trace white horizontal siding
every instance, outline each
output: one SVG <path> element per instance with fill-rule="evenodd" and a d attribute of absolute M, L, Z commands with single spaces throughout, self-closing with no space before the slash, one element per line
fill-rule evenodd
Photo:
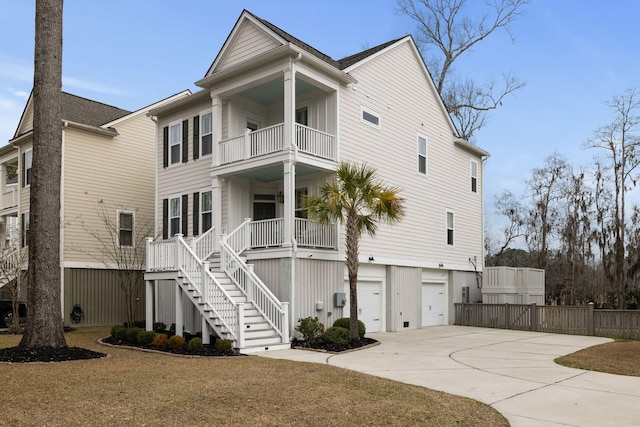
<path fill-rule="evenodd" d="M 237 32 L 227 48 L 222 59 L 219 64 L 217 71 L 223 70 L 250 58 L 275 48 L 280 45 L 277 41 L 260 29 L 253 23 L 245 20 L 238 29 Z"/>
<path fill-rule="evenodd" d="M 432 90 L 409 44 L 404 43 L 351 72 L 358 82 L 354 89 L 348 88 L 342 90 L 340 100 L 340 155 L 342 160 L 367 163 L 378 169 L 378 176 L 387 185 L 398 187 L 402 190 L 400 194 L 405 200 L 406 215 L 402 223 L 393 226 L 381 225 L 375 240 L 363 235 L 360 251 L 362 256 L 385 257 L 423 262 L 467 265 L 469 257 L 482 255 L 481 195 L 470 192 L 470 154 L 453 144 L 453 130 L 439 103 L 438 95 Z M 417 133 L 427 136 L 427 177 L 417 173 Z M 455 247 L 446 246 L 446 209 L 455 211 Z M 381 115 L 381 127 L 376 128 L 360 120 L 362 105 Z"/>

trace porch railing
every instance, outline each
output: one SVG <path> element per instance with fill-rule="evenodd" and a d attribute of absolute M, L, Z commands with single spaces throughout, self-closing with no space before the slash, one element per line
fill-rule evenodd
<path fill-rule="evenodd" d="M 242 224 L 228 235 L 223 236 L 221 243 L 221 264 L 224 271 L 236 284 L 247 297 L 249 301 L 253 302 L 256 308 L 281 337 L 287 343 L 289 339 L 288 310 L 288 304 L 279 301 L 254 272 L 252 266 L 247 265 L 238 255 L 242 252 L 235 249 L 245 247 L 249 239 L 251 219 L 246 219 Z"/>
<path fill-rule="evenodd" d="M 284 122 L 268 127 L 253 131 L 246 130 L 244 134 L 219 141 L 221 165 L 274 153 L 284 149 Z M 335 136 L 297 123 L 295 129 L 296 146 L 300 152 L 331 160 L 337 160 L 337 145 Z"/>
<path fill-rule="evenodd" d="M 208 230 L 199 236 L 192 240 L 192 247 L 194 251 L 200 260 L 205 260 L 211 256 L 216 249 L 215 240 L 215 229 L 213 227 Z"/>
<path fill-rule="evenodd" d="M 332 249 L 336 249 L 337 234 L 335 225 L 325 225 L 317 222 L 302 218 L 295 218 L 294 225 L 294 235 L 298 246 L 309 247 Z"/>
<path fill-rule="evenodd" d="M 229 295 L 211 273 L 207 262 L 202 262 L 182 235 L 178 234 L 171 238 L 166 240 L 147 239 L 147 271 L 170 270 L 178 270 L 188 282 L 195 287 L 202 297 L 209 305 L 211 310 L 219 320 L 219 324 L 213 325 L 214 329 L 219 333 L 221 325 L 238 345 L 242 347 L 243 339 L 243 326 L 241 307 L 233 301 Z"/>
<path fill-rule="evenodd" d="M 5 188 L 1 195 L 0 204 L 0 209 L 2 209 L 10 207 L 17 206 L 18 202 L 18 193 L 17 184 L 8 184 Z"/>
<path fill-rule="evenodd" d="M 252 248 L 270 247 L 283 245 L 284 241 L 284 218 L 274 218 L 276 219 L 260 220 L 250 222 L 250 233 L 251 237 L 250 244 Z"/>

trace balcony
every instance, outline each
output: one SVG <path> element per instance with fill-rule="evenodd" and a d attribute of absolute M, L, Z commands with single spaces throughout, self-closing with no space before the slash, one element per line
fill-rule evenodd
<path fill-rule="evenodd" d="M 243 135 L 237 136 L 220 141 L 220 164 L 223 165 L 255 158 L 282 151 L 286 148 L 284 144 L 284 123 L 275 125 L 254 131 L 247 130 Z M 337 145 L 335 136 L 297 123 L 295 127 L 295 143 L 299 152 L 323 159 L 335 161 L 337 157 Z"/>
<path fill-rule="evenodd" d="M 337 236 L 336 227 L 332 225 L 324 225 L 302 218 L 295 218 L 294 227 L 294 237 L 298 246 L 310 248 L 333 249 L 337 249 Z M 273 219 L 254 221 L 250 222 L 250 247 L 254 249 L 259 248 L 277 247 L 284 245 L 284 218 L 275 218 Z"/>
<path fill-rule="evenodd" d="M 0 210 L 8 208 L 17 207 L 18 203 L 18 184 L 12 183 L 14 184 L 7 184 L 4 189 L 4 190 L 0 195 Z"/>

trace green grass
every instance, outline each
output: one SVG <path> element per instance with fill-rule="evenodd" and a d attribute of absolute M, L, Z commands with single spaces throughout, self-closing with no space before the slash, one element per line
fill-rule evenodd
<path fill-rule="evenodd" d="M 66 335 L 68 344 L 110 354 L 109 358 L 46 364 L 1 364 L 2 406 L 0 426 L 111 426 L 115 425 L 148 426 L 191 426 L 220 424 L 251 426 L 325 426 L 366 425 L 407 426 L 411 425 L 468 426 L 484 425 L 508 426 L 508 422 L 495 410 L 477 401 L 362 374 L 326 365 L 276 360 L 254 356 L 223 358 L 186 358 L 97 345 L 96 340 L 109 334 L 109 327 L 79 329 Z M 18 345 L 20 336 L 0 335 L 0 348 Z"/>

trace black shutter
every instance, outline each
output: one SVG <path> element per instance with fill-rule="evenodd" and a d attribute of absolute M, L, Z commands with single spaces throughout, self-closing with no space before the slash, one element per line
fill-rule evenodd
<path fill-rule="evenodd" d="M 168 238 L 169 208 L 169 200 L 167 199 L 163 199 L 162 218 L 162 233 L 163 239 L 167 239 Z"/>
<path fill-rule="evenodd" d="M 182 213 L 181 218 L 182 222 L 181 231 L 184 236 L 188 236 L 188 194 L 187 196 L 186 194 L 182 196 Z"/>
<path fill-rule="evenodd" d="M 25 232 L 25 214 L 23 213 L 21 214 L 20 227 L 20 245 L 23 249 L 25 246 L 25 238 L 24 240 Z"/>
<path fill-rule="evenodd" d="M 22 160 L 21 164 L 22 170 L 22 179 L 21 186 L 24 187 L 25 187 L 26 183 L 26 157 L 25 153 L 22 153 Z"/>
<path fill-rule="evenodd" d="M 168 126 L 167 126 L 163 128 L 163 167 L 166 167 L 165 168 L 169 166 L 169 130 Z"/>
<path fill-rule="evenodd" d="M 199 120 L 200 120 L 199 116 L 195 116 L 193 119 L 193 158 L 194 160 L 199 158 Z"/>
<path fill-rule="evenodd" d="M 199 214 L 200 200 L 200 196 L 199 192 L 195 192 L 194 194 L 193 192 L 193 214 L 192 218 L 193 224 L 193 235 L 196 236 L 199 234 Z"/>
<path fill-rule="evenodd" d="M 182 163 L 184 163 L 188 162 L 188 120 L 184 120 L 182 123 Z"/>

